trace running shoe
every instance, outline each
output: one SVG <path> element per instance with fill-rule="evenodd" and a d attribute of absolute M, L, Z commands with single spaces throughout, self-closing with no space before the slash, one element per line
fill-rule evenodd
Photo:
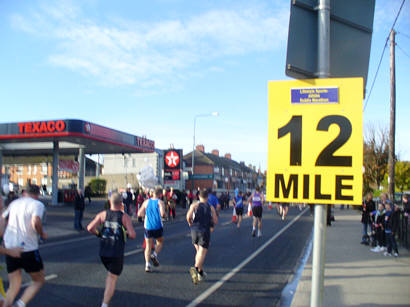
<path fill-rule="evenodd" d="M 395 256 L 393 257 L 398 257 L 399 256 L 397 252 L 396 251 L 393 255 Z"/>
<path fill-rule="evenodd" d="M 199 280 L 198 275 L 199 275 L 195 267 L 191 267 L 189 273 L 190 271 L 190 273 L 192 280 L 193 284 L 197 284 L 198 282 L 198 278 Z"/>
<path fill-rule="evenodd" d="M 152 272 L 152 269 L 150 264 L 147 264 L 145 267 L 145 272 Z"/>
<path fill-rule="evenodd" d="M 207 275 L 208 274 L 204 271 L 202 271 L 202 276 L 199 272 L 197 275 L 198 279 L 198 281 L 202 281 L 206 279 Z"/>
<path fill-rule="evenodd" d="M 262 235 L 261 231 L 258 230 L 257 237 L 261 237 Z"/>
<path fill-rule="evenodd" d="M 252 237 L 255 237 L 256 233 L 256 231 L 254 228 L 252 231 Z"/>
<path fill-rule="evenodd" d="M 387 252 L 384 252 L 384 256 L 392 256 L 392 254 Z"/>
<path fill-rule="evenodd" d="M 151 254 L 150 258 L 152 262 L 155 267 L 158 267 L 160 264 L 157 257 L 153 254 Z"/>

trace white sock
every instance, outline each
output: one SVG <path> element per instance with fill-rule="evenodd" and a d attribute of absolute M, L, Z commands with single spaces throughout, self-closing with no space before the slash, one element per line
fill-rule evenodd
<path fill-rule="evenodd" d="M 257 228 L 253 227 L 253 231 L 257 230 L 255 229 Z"/>
<path fill-rule="evenodd" d="M 158 256 L 156 252 L 155 251 L 152 253 L 156 258 Z"/>
<path fill-rule="evenodd" d="M 102 303 L 101 307 L 108 307 L 108 304 L 104 303 Z"/>
<path fill-rule="evenodd" d="M 26 304 L 20 299 L 16 302 L 16 306 L 19 307 L 26 307 Z"/>
<path fill-rule="evenodd" d="M 149 262 L 146 262 L 146 267 L 151 265 L 150 264 Z"/>

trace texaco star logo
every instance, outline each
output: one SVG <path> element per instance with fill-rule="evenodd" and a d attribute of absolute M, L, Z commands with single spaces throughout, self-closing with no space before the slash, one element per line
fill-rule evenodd
<path fill-rule="evenodd" d="M 174 168 L 179 164 L 179 160 L 180 160 L 179 156 L 175 151 L 171 151 L 167 153 L 165 157 L 165 160 L 168 167 Z"/>

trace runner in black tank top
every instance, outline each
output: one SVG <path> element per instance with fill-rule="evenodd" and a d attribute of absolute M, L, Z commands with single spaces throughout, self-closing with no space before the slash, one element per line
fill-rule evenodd
<path fill-rule="evenodd" d="M 122 198 L 120 194 L 116 192 L 111 195 L 110 204 L 110 209 L 100 212 L 87 227 L 88 231 L 100 237 L 100 253 L 101 260 L 108 272 L 106 280 L 106 285 L 102 307 L 107 307 L 114 293 L 116 282 L 123 269 L 123 264 L 125 240 L 125 233 L 122 229 L 125 227 L 127 236 L 132 239 L 134 239 L 136 235 L 130 217 L 121 211 L 122 205 Z M 103 225 L 101 232 L 97 229 L 101 225 Z"/>
<path fill-rule="evenodd" d="M 192 242 L 196 250 L 195 262 L 195 266 L 190 268 L 190 273 L 193 283 L 196 284 L 205 278 L 206 274 L 203 270 L 203 266 L 210 241 L 210 234 L 213 228 L 218 222 L 217 216 L 214 207 L 209 205 L 207 201 L 208 195 L 207 190 L 200 190 L 200 203 L 196 202 L 191 205 L 186 217 L 191 230 Z"/>

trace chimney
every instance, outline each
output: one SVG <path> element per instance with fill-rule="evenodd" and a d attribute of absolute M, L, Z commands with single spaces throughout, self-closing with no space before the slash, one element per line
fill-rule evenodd
<path fill-rule="evenodd" d="M 214 150 L 213 149 L 211 153 L 216 156 L 219 156 L 219 150 L 215 149 Z"/>
<path fill-rule="evenodd" d="M 231 154 L 230 153 L 226 153 L 225 155 L 225 159 L 226 158 L 230 160 L 231 160 Z"/>
<path fill-rule="evenodd" d="M 204 153 L 205 151 L 204 145 L 197 145 L 196 148 L 196 150 L 201 152 Z"/>

